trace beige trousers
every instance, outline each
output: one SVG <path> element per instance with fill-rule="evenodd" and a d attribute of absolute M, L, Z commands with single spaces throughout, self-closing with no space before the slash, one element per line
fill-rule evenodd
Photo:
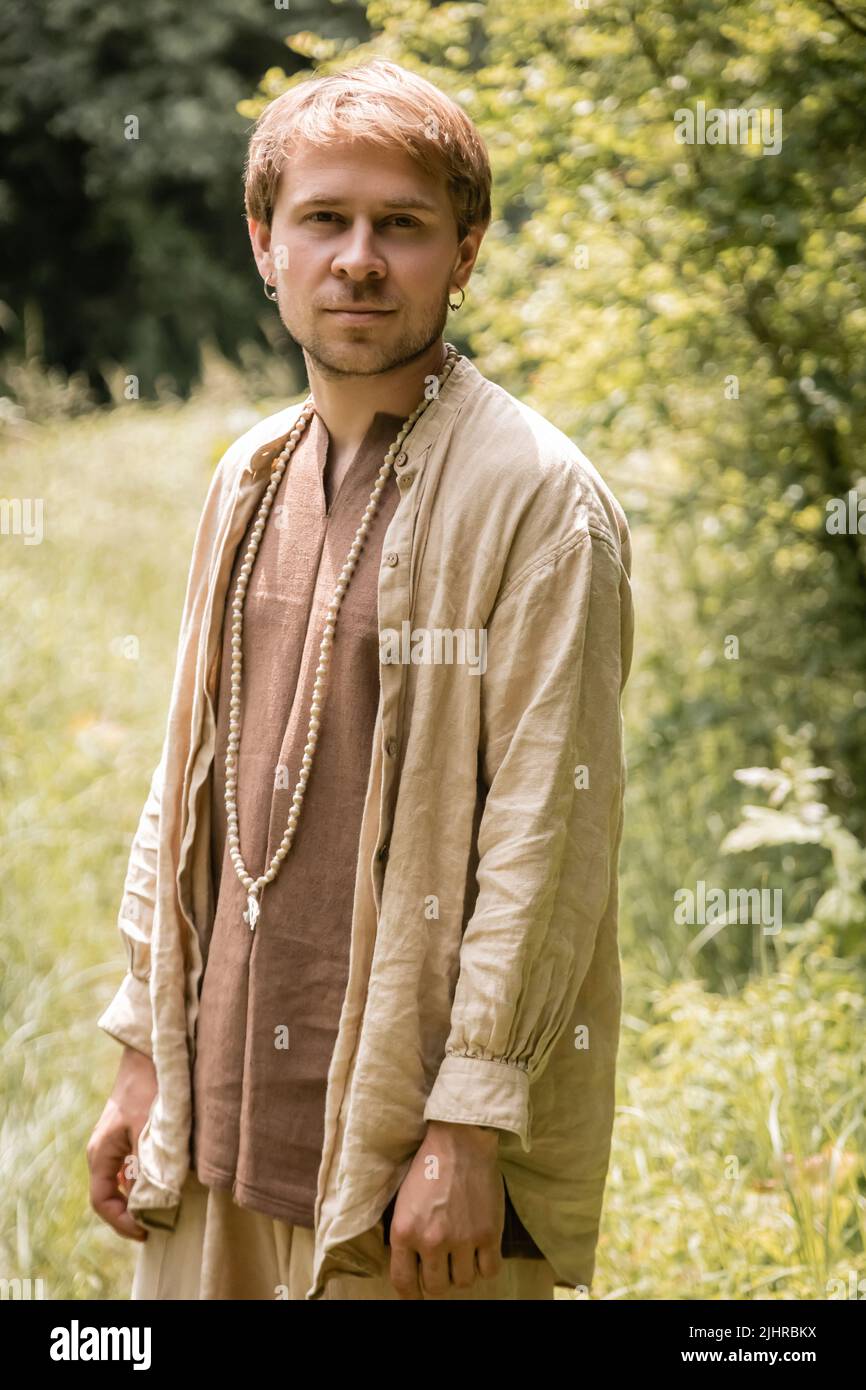
<path fill-rule="evenodd" d="M 312 1283 L 314 1243 L 312 1231 L 238 1206 L 229 1191 L 206 1188 L 191 1171 L 185 1183 L 177 1223 L 173 1231 L 150 1228 L 147 1240 L 140 1245 L 130 1298 L 138 1300 L 266 1299 L 271 1300 L 303 1300 Z M 493 1279 L 479 1280 L 469 1289 L 454 1290 L 447 1298 L 457 1300 L 541 1300 L 554 1298 L 555 1273 L 547 1260 L 510 1257 L 502 1261 L 500 1273 Z M 343 1275 L 329 1278 L 322 1299 L 401 1301 L 386 1273 L 376 1277 Z"/>

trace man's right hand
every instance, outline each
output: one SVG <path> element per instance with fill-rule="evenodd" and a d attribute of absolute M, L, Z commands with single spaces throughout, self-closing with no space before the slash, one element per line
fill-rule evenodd
<path fill-rule="evenodd" d="M 126 1045 L 114 1087 L 88 1143 L 86 1152 L 90 1175 L 90 1204 L 97 1215 L 123 1237 L 142 1241 L 147 1239 L 147 1230 L 127 1211 L 127 1198 L 119 1184 L 128 1181 L 123 1168 L 129 1155 L 138 1156 L 138 1142 L 157 1091 L 156 1073 L 152 1058 Z"/>

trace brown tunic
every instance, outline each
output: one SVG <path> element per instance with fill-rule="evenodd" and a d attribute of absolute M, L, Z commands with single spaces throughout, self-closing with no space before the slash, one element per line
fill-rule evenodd
<path fill-rule="evenodd" d="M 247 896 L 226 849 L 225 770 L 230 693 L 232 604 L 256 515 L 237 551 L 226 601 L 212 771 L 212 865 L 216 910 L 202 982 L 193 1079 L 192 1166 L 203 1184 L 232 1191 L 238 1205 L 311 1228 L 323 1142 L 327 1077 L 348 975 L 350 931 L 359 839 L 379 696 L 378 578 L 384 535 L 401 496 L 391 473 L 338 616 L 315 756 L 292 848 L 261 896 L 261 914 L 253 933 L 243 919 Z M 385 455 L 404 420 L 379 411 L 334 495 L 328 468 L 329 436 L 322 418 L 314 414 L 281 479 L 253 567 L 244 606 L 242 699 L 237 791 L 240 850 L 249 873 L 258 878 L 270 863 L 284 834 L 303 755 L 320 642 L 330 601 Z M 507 1196 L 502 1254 L 541 1255 L 520 1223 Z M 387 1235 L 393 1202 L 384 1215 Z"/>

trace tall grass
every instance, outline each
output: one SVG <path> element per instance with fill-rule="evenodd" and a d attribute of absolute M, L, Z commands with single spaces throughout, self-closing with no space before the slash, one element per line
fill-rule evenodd
<path fill-rule="evenodd" d="M 212 386 L 187 405 L 127 404 L 111 411 L 14 426 L 4 436 L 2 496 L 43 499 L 42 543 L 26 545 L 22 535 L 2 535 L 3 660 L 0 664 L 0 738 L 2 981 L 2 1127 L 0 1131 L 0 1276 L 43 1278 L 48 1298 L 126 1297 L 136 1247 L 117 1238 L 88 1208 L 85 1145 L 110 1089 L 120 1053 L 118 1045 L 94 1026 L 125 969 L 125 954 L 115 924 L 129 847 L 164 733 L 180 617 L 194 532 L 213 466 L 226 446 L 255 416 L 243 402 L 228 401 Z"/>

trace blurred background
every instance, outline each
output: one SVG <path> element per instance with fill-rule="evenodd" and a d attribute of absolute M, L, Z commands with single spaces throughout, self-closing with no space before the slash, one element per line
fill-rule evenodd
<path fill-rule="evenodd" d="M 0 903 L 3 947 L 0 1274 L 43 1278 L 46 1298 L 127 1298 L 136 1249 L 100 1224 L 88 1207 L 85 1145 L 113 1081 L 120 1049 L 95 1027 L 126 966 L 116 922 L 129 847 L 162 742 L 192 540 L 213 467 L 237 434 L 306 390 L 301 357 L 263 296 L 244 221 L 242 167 L 252 122 L 267 100 L 311 73 L 380 54 L 422 73 L 461 103 L 485 137 L 494 170 L 494 215 L 462 308 L 445 333 L 483 372 L 571 435 L 623 503 L 633 531 L 637 650 L 625 701 L 629 781 L 621 880 L 621 944 L 625 981 L 617 1119 L 593 1297 L 612 1299 L 819 1299 L 865 1296 L 866 1182 L 863 1171 L 866 1038 L 866 469 L 863 458 L 866 381 L 866 7 L 842 0 L 643 1 L 519 0 L 432 4 L 424 0 L 213 0 L 203 7 L 162 0 L 135 7 L 106 0 L 0 2 L 0 540 L 3 641 L 0 668 Z M 753 134 L 744 143 L 681 143 L 682 110 L 778 111 L 780 149 Z M 782 894 L 783 925 L 771 932 L 742 912 L 689 924 L 677 905 L 700 887 Z M 22 499 L 41 502 L 40 534 L 28 533 Z"/>

